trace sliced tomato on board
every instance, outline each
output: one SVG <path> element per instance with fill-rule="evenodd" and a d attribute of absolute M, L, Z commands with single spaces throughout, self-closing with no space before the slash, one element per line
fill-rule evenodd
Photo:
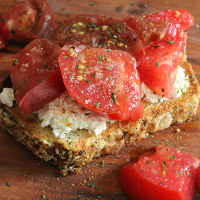
<path fill-rule="evenodd" d="M 70 95 L 74 97 L 78 103 L 104 117 L 114 120 L 127 120 L 134 121 L 141 117 L 143 112 L 143 105 L 140 104 L 141 99 L 140 82 L 139 75 L 136 69 L 136 60 L 128 53 L 123 51 L 100 48 L 83 49 L 69 45 L 64 47 L 59 57 L 59 64 L 62 74 L 64 83 Z"/>
<path fill-rule="evenodd" d="M 13 56 L 9 61 L 10 74 L 13 85 L 13 89 L 15 90 L 15 97 L 17 104 L 19 104 L 24 114 L 30 113 L 37 110 L 44 108 L 48 103 L 61 95 L 66 89 L 63 83 L 61 73 L 59 67 L 58 61 L 58 57 L 60 53 L 60 47 L 47 39 L 36 39 L 30 43 L 22 50 Z"/>
<path fill-rule="evenodd" d="M 125 23 L 119 20 L 105 17 L 98 15 L 93 15 L 81 14 L 79 15 L 75 15 L 68 18 L 64 22 L 60 28 L 57 35 L 58 35 L 59 45 L 63 46 L 67 44 L 74 45 L 82 45 L 86 48 L 90 48 L 92 47 L 97 48 L 99 47 L 113 49 L 117 49 L 129 52 L 133 56 L 137 59 L 143 54 L 143 46 L 142 42 L 134 30 Z"/>
<path fill-rule="evenodd" d="M 173 86 L 175 82 L 179 62 L 184 55 L 185 41 L 185 37 L 181 39 L 175 39 L 171 40 L 170 38 L 166 39 L 159 40 L 155 42 L 149 44 L 149 45 L 145 47 L 145 55 L 142 59 L 140 63 L 137 67 L 137 69 L 140 74 L 141 82 L 144 82 L 145 85 L 155 93 L 162 96 L 167 98 L 171 98 L 171 95 L 173 91 Z"/>
<path fill-rule="evenodd" d="M 0 20 L 0 28 L 1 26 L 0 32 L 1 36 L 6 40 L 11 40 L 16 41 L 20 43 L 27 43 L 37 38 L 49 38 L 52 36 L 55 24 L 54 19 L 53 12 L 50 6 L 46 0 L 29 0 L 17 5 L 7 13 L 3 14 Z"/>
<path fill-rule="evenodd" d="M 199 165 L 200 161 L 193 156 L 174 147 L 161 145 L 156 147 L 155 148 L 156 152 L 150 152 L 146 153 L 139 157 L 138 162 L 124 166 L 119 169 L 118 177 L 119 185 L 123 192 L 132 200 L 170 200 L 192 200 L 195 194 L 195 170 Z"/>
<path fill-rule="evenodd" d="M 194 24 L 192 15 L 186 10 L 182 9 L 183 10 L 167 10 L 148 15 L 145 15 L 140 17 L 136 17 L 131 15 L 124 18 L 123 19 L 124 23 L 125 22 L 134 29 L 141 39 L 145 45 L 162 38 L 165 37 L 165 39 L 169 37 L 174 37 L 176 38 L 183 37 L 183 33 L 187 30 Z"/>

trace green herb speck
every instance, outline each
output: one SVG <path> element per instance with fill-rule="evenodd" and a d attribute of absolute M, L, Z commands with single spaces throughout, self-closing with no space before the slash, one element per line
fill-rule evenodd
<path fill-rule="evenodd" d="M 105 162 L 103 159 L 101 166 L 102 168 L 104 166 Z"/>
<path fill-rule="evenodd" d="M 99 107 L 99 103 L 98 101 L 95 105 L 95 107 Z"/>
<path fill-rule="evenodd" d="M 92 183 L 88 184 L 89 187 L 94 188 L 95 187 L 95 183 L 94 182 L 90 182 Z"/>
<path fill-rule="evenodd" d="M 149 160 L 145 162 L 148 164 L 150 164 L 150 160 Z"/>
<path fill-rule="evenodd" d="M 14 59 L 13 62 L 12 67 L 17 64 L 18 64 L 18 60 L 16 59 Z"/>
<path fill-rule="evenodd" d="M 156 64 L 155 62 L 156 66 L 160 66 L 160 62 L 156 62 Z"/>
<path fill-rule="evenodd" d="M 111 98 L 114 104 L 115 102 L 116 104 L 116 95 L 114 95 L 114 91 L 112 91 L 111 94 Z"/>

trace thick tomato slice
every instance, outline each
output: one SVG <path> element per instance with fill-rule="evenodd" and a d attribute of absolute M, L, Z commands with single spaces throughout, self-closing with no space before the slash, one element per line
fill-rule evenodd
<path fill-rule="evenodd" d="M 134 121 L 141 117 L 143 112 L 143 105 L 140 105 L 141 96 L 139 75 L 136 69 L 136 60 L 128 53 L 123 51 L 100 48 L 83 49 L 73 46 L 67 45 L 69 46 L 64 46 L 59 58 L 59 64 L 62 74 L 64 83 L 68 91 L 76 100 L 79 103 L 85 107 L 96 112 L 102 116 L 114 120 L 127 120 Z"/>
<path fill-rule="evenodd" d="M 0 37 L 0 49 L 4 48 L 5 46 L 5 42 L 3 38 L 2 37 L 1 35 Z"/>
<path fill-rule="evenodd" d="M 143 17 L 137 17 L 132 15 L 124 18 L 123 17 L 123 21 L 127 23 L 128 25 L 134 29 L 142 41 L 144 46 L 163 37 L 167 31 L 168 29 L 168 21 L 164 20 L 160 21 L 154 21 L 154 19 L 150 19 Z"/>
<path fill-rule="evenodd" d="M 37 110 L 41 109 L 47 105 L 51 101 L 58 97 L 66 90 L 62 80 L 62 78 L 58 63 L 58 57 L 60 53 L 60 47 L 47 39 L 36 39 L 29 44 L 22 50 L 13 56 L 9 61 L 10 74 L 13 85 L 13 89 L 15 90 L 15 97 L 17 104 L 19 104 L 24 114 L 30 113 Z"/>
<path fill-rule="evenodd" d="M 159 40 L 155 42 L 151 43 L 147 46 L 145 48 L 145 55 L 140 62 L 140 63 L 137 67 L 137 69 L 140 74 L 141 82 L 144 82 L 145 85 L 155 93 L 159 95 L 163 96 L 167 98 L 171 98 L 171 95 L 173 91 L 173 86 L 175 82 L 176 78 L 177 71 L 178 65 L 180 61 L 184 54 L 185 42 L 185 37 L 181 38 L 183 39 L 169 39 L 171 38 Z"/>
<path fill-rule="evenodd" d="M 192 200 L 195 194 L 195 171 L 198 166 L 200 161 L 191 155 L 180 150 L 174 147 L 161 145 L 155 148 L 157 152 L 149 152 L 142 155 L 139 159 L 137 163 L 131 164 L 120 168 L 118 177 L 119 185 L 124 193 L 132 200 L 170 200 Z"/>
<path fill-rule="evenodd" d="M 187 30 L 194 24 L 192 15 L 187 11 L 182 9 L 183 10 L 167 10 L 148 15 L 145 15 L 141 17 L 136 18 L 135 16 L 128 16 L 123 19 L 127 24 L 133 28 L 142 40 L 145 45 L 162 38 L 165 37 L 165 39 L 169 37 L 174 37 L 176 38 L 183 37 L 183 33 Z"/>
<path fill-rule="evenodd" d="M 55 25 L 54 18 L 52 10 L 50 6 L 47 2 L 46 0 L 28 0 L 23 3 L 19 4 L 12 9 L 8 12 L 2 15 L 1 19 L 0 20 L 0 33 L 5 40 L 11 40 L 16 41 L 22 43 L 27 43 L 37 38 L 50 38 L 53 33 L 54 27 Z"/>
<path fill-rule="evenodd" d="M 137 58 L 136 59 L 143 55 L 143 46 L 142 42 L 134 30 L 125 23 L 119 20 L 108 18 L 98 15 L 92 15 L 83 14 L 79 15 L 75 15 L 68 18 L 62 25 L 58 33 L 58 39 L 61 46 L 69 44 L 72 45 L 84 45 L 87 49 L 92 47 L 96 48 L 100 47 L 101 48 L 117 49 L 129 52 L 132 55 Z"/>

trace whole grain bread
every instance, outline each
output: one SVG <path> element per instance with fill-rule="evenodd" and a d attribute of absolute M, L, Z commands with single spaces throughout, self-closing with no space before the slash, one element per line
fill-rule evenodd
<path fill-rule="evenodd" d="M 107 122 L 107 129 L 97 136 L 94 134 L 89 134 L 88 130 L 80 129 L 67 133 L 64 139 L 56 138 L 53 133 L 51 127 L 41 127 L 41 123 L 36 114 L 31 114 L 23 115 L 20 108 L 15 104 L 12 108 L 0 103 L 0 124 L 2 128 L 12 134 L 16 140 L 24 145 L 34 153 L 39 158 L 57 165 L 60 169 L 61 174 L 64 176 L 70 173 L 77 173 L 83 165 L 92 161 L 93 159 L 105 154 L 113 154 L 125 147 L 125 146 L 134 144 L 144 138 L 148 138 L 148 135 L 164 129 L 173 124 L 181 123 L 195 115 L 198 107 L 200 96 L 200 88 L 191 66 L 187 61 L 182 60 L 180 66 L 185 69 L 185 74 L 189 76 L 190 86 L 184 94 L 178 98 L 174 99 L 170 99 L 166 101 L 157 103 L 150 103 L 143 101 L 144 107 L 144 113 L 142 118 L 134 122 L 120 121 L 111 124 Z"/>

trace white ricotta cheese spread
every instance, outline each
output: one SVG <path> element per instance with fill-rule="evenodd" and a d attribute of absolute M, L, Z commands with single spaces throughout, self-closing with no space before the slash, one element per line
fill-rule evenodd
<path fill-rule="evenodd" d="M 106 130 L 106 122 L 115 122 L 104 118 L 100 116 L 94 112 L 89 110 L 78 104 L 74 98 L 69 95 L 67 91 L 65 93 L 61 95 L 61 97 L 57 99 L 52 102 L 46 107 L 45 108 L 38 111 L 38 116 L 41 121 L 42 121 L 41 126 L 44 127 L 49 125 L 53 128 L 53 132 L 55 136 L 60 138 L 64 138 L 66 133 L 68 133 L 72 130 L 82 129 L 86 129 L 91 133 L 95 133 L 96 135 L 100 134 L 103 130 Z"/>
<path fill-rule="evenodd" d="M 13 101 L 15 100 L 14 97 L 14 93 L 12 88 L 4 88 L 2 93 L 0 93 L 0 101 L 4 104 L 5 104 L 10 107 L 14 106 L 13 105 Z"/>

